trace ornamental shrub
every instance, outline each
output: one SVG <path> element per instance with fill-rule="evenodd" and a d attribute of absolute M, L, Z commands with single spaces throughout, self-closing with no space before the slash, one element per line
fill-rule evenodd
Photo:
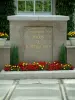
<path fill-rule="evenodd" d="M 18 47 L 14 45 L 15 46 L 11 46 L 10 53 L 10 64 L 13 65 L 18 65 L 19 61 L 19 54 Z"/>
<path fill-rule="evenodd" d="M 67 52 L 66 48 L 64 44 L 63 43 L 60 49 L 59 58 L 59 62 L 63 64 L 66 64 L 67 62 Z"/>

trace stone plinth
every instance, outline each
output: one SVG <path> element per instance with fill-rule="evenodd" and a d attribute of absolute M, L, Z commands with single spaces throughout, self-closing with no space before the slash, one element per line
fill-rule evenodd
<path fill-rule="evenodd" d="M 7 43 L 3 46 L 0 46 L 0 70 L 2 70 L 3 69 L 5 64 L 10 64 L 10 42 L 8 41 L 5 42 Z"/>
<path fill-rule="evenodd" d="M 8 16 L 8 20 L 10 21 L 10 38 L 11 44 L 15 44 L 19 46 L 19 49 L 20 61 L 26 61 L 30 62 L 35 61 L 51 61 L 58 60 L 58 57 L 61 45 L 64 43 L 66 46 L 66 41 L 67 25 L 67 20 L 69 20 L 69 17 L 67 16 L 45 15 L 46 16 L 40 15 L 16 15 L 12 16 Z"/>
<path fill-rule="evenodd" d="M 67 50 L 67 62 L 70 63 L 75 67 L 75 58 L 74 60 L 75 54 L 75 46 L 73 46 L 69 45 L 71 46 L 66 46 Z"/>

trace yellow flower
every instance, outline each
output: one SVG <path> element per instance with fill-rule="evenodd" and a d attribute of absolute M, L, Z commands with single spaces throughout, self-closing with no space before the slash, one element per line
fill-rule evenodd
<path fill-rule="evenodd" d="M 39 67 L 42 67 L 40 64 Z"/>
<path fill-rule="evenodd" d="M 62 63 L 61 66 L 63 65 Z"/>
<path fill-rule="evenodd" d="M 7 32 L 6 34 L 5 32 L 5 36 L 8 36 Z"/>
<path fill-rule="evenodd" d="M 41 66 L 44 67 L 44 66 L 45 65 Z"/>
<path fill-rule="evenodd" d="M 6 63 L 5 67 L 9 66 L 7 65 Z"/>
<path fill-rule="evenodd" d="M 64 69 L 65 69 L 65 68 L 64 67 Z"/>
<path fill-rule="evenodd" d="M 28 65 L 28 63 L 25 63 L 25 65 Z"/>
<path fill-rule="evenodd" d="M 43 69 L 42 67 L 41 69 Z"/>
<path fill-rule="evenodd" d="M 73 37 L 72 36 L 74 37 L 75 36 L 75 32 L 69 32 L 68 35 L 69 36 Z"/>
<path fill-rule="evenodd" d="M 26 63 L 21 64 L 24 66 L 25 64 Z"/>
<path fill-rule="evenodd" d="M 1 36 L 4 36 L 4 34 L 1 34 Z"/>

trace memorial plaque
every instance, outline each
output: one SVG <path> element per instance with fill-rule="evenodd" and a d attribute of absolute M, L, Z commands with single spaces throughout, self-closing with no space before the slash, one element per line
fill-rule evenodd
<path fill-rule="evenodd" d="M 52 61 L 52 27 L 26 27 L 24 33 L 24 60 L 27 61 Z"/>

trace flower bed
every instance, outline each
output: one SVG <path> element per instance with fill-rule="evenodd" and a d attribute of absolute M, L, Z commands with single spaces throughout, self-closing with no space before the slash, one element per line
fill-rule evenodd
<path fill-rule="evenodd" d="M 7 33 L 1 32 L 0 33 L 0 38 L 6 38 L 7 39 L 9 37 Z"/>
<path fill-rule="evenodd" d="M 75 68 L 70 64 L 61 64 L 60 62 L 56 61 L 51 63 L 49 62 L 40 62 L 42 61 L 38 62 L 29 63 L 25 62 L 21 62 L 17 65 L 7 65 L 9 64 L 5 65 L 4 70 L 7 71 L 35 71 L 46 70 L 50 71 L 57 70 L 72 70 Z"/>

